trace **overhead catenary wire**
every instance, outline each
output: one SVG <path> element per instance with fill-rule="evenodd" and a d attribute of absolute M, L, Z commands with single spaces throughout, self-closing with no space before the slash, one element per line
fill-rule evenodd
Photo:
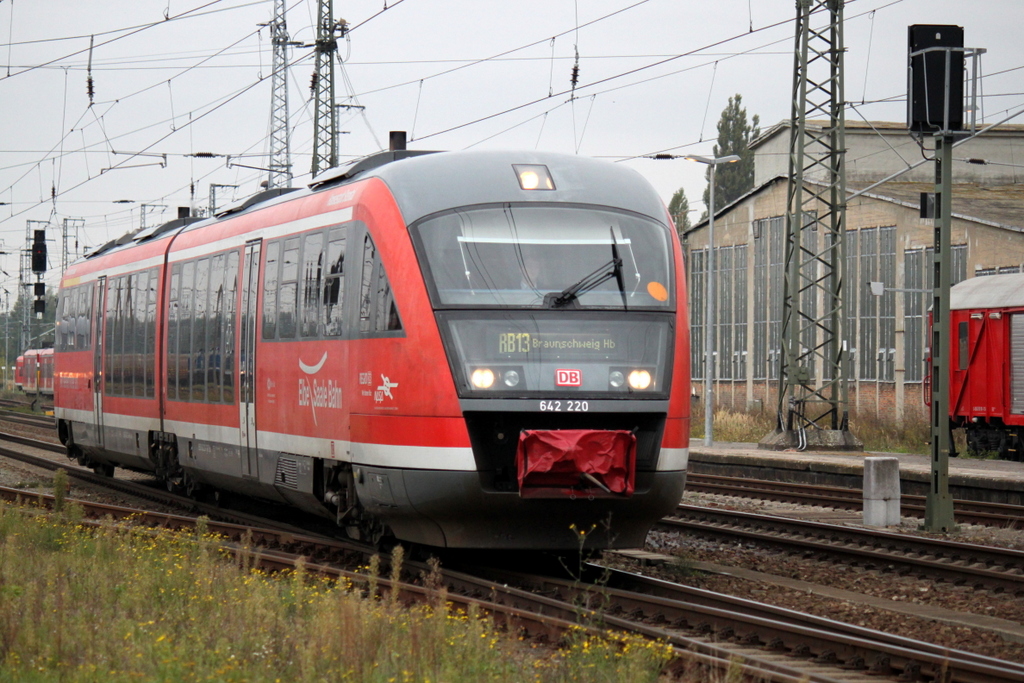
<path fill-rule="evenodd" d="M 714 41 L 698 48 L 597 80 L 582 86 L 589 88 L 604 84 L 669 63 L 685 57 L 695 55 L 710 49 L 748 36 L 750 33 L 743 33 Z M 520 110 L 536 104 L 547 98 L 539 98 L 455 125 L 420 137 L 420 140 L 445 134 Z M 755 33 L 792 23 L 793 19 L 789 18 L 754 29 Z M 883 9 L 900 3 L 905 0 L 892 0 L 882 6 L 874 9 Z M 846 19 L 850 20 L 862 16 L 873 10 L 869 10 Z M 787 38 L 769 42 L 768 45 L 791 40 L 788 36 Z M 613 89 L 619 89 L 636 85 L 631 82 Z M 568 95 L 569 89 L 556 94 L 557 96 Z M 654 80 L 665 77 L 663 74 L 646 80 Z M 602 94 L 612 89 L 596 92 Z M 380 88 L 370 92 L 377 92 L 385 88 Z M 538 44 L 534 42 L 530 46 Z"/>
<path fill-rule="evenodd" d="M 197 65 L 193 65 L 181 70 L 176 76 L 166 80 L 136 91 L 126 96 L 117 99 L 112 102 L 106 103 L 111 107 L 124 102 L 128 99 L 159 86 L 166 82 L 170 87 L 170 82 L 173 78 L 182 76 L 192 70 Z M 258 29 L 243 36 L 239 39 L 225 48 L 203 58 L 198 64 L 201 64 L 213 59 L 226 50 L 228 50 L 245 40 L 250 38 L 260 30 Z M 113 145 L 102 124 L 102 117 L 97 115 L 91 103 L 85 112 L 83 112 L 83 116 L 89 111 L 91 111 L 99 124 L 105 140 L 109 148 L 109 151 L 113 151 Z M 47 157 L 56 149 L 61 146 L 66 138 L 82 119 L 80 116 L 78 120 L 73 128 L 65 132 L 61 137 L 60 141 L 54 147 L 49 154 L 46 155 Z M 215 110 L 231 99 L 216 105 L 212 104 L 203 105 L 200 109 L 204 107 L 210 106 L 214 107 L 211 111 Z M 120 163 L 110 163 L 107 167 L 112 168 L 122 167 L 125 162 L 123 161 Z M 250 89 L 265 80 L 261 78 L 244 90 L 243 91 Z M 173 101 L 172 103 L 172 118 L 170 119 L 172 126 L 172 133 L 176 130 L 173 124 L 174 119 L 173 106 Z M 124 134 L 126 136 L 139 131 L 151 126 L 145 126 L 141 128 Z M 12 188 L 25 177 L 23 175 L 22 177 L 14 181 L 11 186 Z M 13 218 L 20 214 L 15 213 L 7 218 Z M 155 126 L 160 124 L 162 122 L 157 122 L 149 125 Z M 304 59 L 300 58 L 294 61 L 298 62 Z M 38 164 L 45 160 L 46 156 L 44 159 L 36 163 Z M 296 4 L 302 0 L 296 0 Z M 207 6 L 215 3 L 207 3 Z M 220 2 L 222 0 L 216 0 L 216 2 Z M 0 220 L 1 225 L 4 221 Z M 166 119 L 163 123 L 167 123 Z M 109 112 L 109 107 L 107 111 Z"/>

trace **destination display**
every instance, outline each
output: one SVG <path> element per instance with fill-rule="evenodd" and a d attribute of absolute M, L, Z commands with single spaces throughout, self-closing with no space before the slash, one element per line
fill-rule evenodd
<path fill-rule="evenodd" d="M 511 356 L 550 352 L 575 352 L 581 355 L 597 354 L 603 357 L 615 356 L 619 343 L 613 334 L 606 332 L 595 333 L 581 332 L 577 333 L 555 332 L 532 332 L 499 331 L 492 334 L 488 346 L 492 353 L 502 356 Z"/>

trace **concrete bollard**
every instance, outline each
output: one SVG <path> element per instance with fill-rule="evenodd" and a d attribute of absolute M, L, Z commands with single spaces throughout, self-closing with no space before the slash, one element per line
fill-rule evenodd
<path fill-rule="evenodd" d="M 900 485 L 899 460 L 894 457 L 868 457 L 864 459 L 863 480 L 863 521 L 864 525 L 882 527 L 900 524 Z"/>

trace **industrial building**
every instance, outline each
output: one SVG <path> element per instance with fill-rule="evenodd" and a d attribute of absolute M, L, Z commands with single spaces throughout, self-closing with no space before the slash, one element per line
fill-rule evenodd
<path fill-rule="evenodd" d="M 891 181 L 873 185 L 931 156 L 931 139 L 926 135 L 920 144 L 908 134 L 905 123 L 846 122 L 846 252 L 843 291 L 848 324 L 843 335 L 851 363 L 849 393 L 851 414 L 894 416 L 928 416 L 922 394 L 926 376 L 928 310 L 931 298 L 935 219 L 922 217 L 922 195 L 935 192 L 934 163 L 927 161 Z M 787 120 L 765 131 L 750 144 L 755 153 L 755 188 L 716 211 L 714 229 L 715 302 L 713 352 L 716 406 L 736 410 L 775 409 L 778 393 L 783 305 L 783 279 L 790 126 Z M 990 274 L 1020 271 L 1024 266 L 1024 126 L 1006 124 L 955 147 L 952 234 L 953 281 Z M 703 301 L 706 289 L 708 225 L 706 218 L 684 234 L 684 249 L 688 261 L 693 393 L 703 393 L 706 324 Z M 819 238 L 815 231 L 806 227 L 801 239 L 813 248 Z M 869 282 L 882 283 L 884 290 L 880 296 L 869 287 Z M 804 300 L 802 308 L 822 307 L 822 301 Z M 804 178 L 809 185 L 825 181 L 812 174 Z M 817 378 L 823 368 L 810 368 Z"/>

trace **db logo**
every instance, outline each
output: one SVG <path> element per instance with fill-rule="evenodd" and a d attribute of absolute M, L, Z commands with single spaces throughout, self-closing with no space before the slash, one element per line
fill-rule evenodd
<path fill-rule="evenodd" d="M 582 385 L 582 375 L 580 370 L 572 369 L 556 369 L 555 374 L 555 382 L 556 386 L 578 387 Z"/>

